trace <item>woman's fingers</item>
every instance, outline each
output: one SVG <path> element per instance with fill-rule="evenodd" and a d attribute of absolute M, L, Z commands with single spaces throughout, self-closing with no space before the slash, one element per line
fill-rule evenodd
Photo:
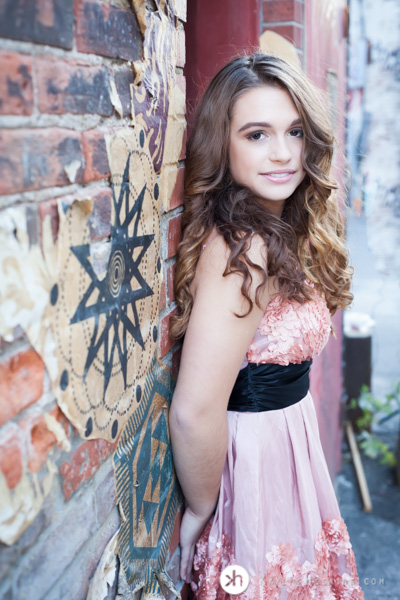
<path fill-rule="evenodd" d="M 181 560 L 180 575 L 182 579 L 189 583 L 191 582 L 191 574 L 194 554 L 195 546 L 193 544 L 190 548 L 186 548 L 182 549 L 181 554 Z"/>
<path fill-rule="evenodd" d="M 180 577 L 190 584 L 191 578 L 192 567 L 195 549 L 195 545 L 210 517 L 199 517 L 188 507 L 187 507 L 183 516 L 181 524 L 180 533 L 181 556 Z"/>

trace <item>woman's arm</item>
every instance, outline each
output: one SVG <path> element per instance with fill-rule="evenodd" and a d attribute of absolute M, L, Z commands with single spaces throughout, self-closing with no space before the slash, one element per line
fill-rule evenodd
<path fill-rule="evenodd" d="M 207 247 L 200 258 L 194 283 L 194 303 L 183 346 L 179 375 L 172 402 L 169 420 L 175 467 L 188 507 L 183 521 L 186 525 L 181 532 L 182 556 L 186 555 L 186 562 L 181 570 L 182 576 L 187 579 L 195 541 L 212 513 L 216 503 L 227 449 L 227 405 L 230 394 L 247 349 L 261 318 L 263 311 L 255 305 L 249 315 L 238 319 L 233 313 L 243 314 L 247 309 L 247 304 L 241 294 L 242 277 L 237 274 L 222 277 L 228 256 L 226 245 L 221 237 L 217 237 Z M 257 241 L 252 244 L 250 258 L 256 263 L 262 263 L 262 245 Z M 252 296 L 260 280 L 259 273 L 253 271 Z M 261 304 L 265 307 L 270 298 L 269 289 L 265 288 Z"/>

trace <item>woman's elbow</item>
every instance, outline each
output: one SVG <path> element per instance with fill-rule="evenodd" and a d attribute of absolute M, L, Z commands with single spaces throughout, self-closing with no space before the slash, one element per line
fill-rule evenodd
<path fill-rule="evenodd" d="M 169 419 L 170 428 L 172 433 L 189 433 L 193 431 L 199 432 L 203 430 L 207 430 L 213 427 L 217 421 L 223 421 L 226 417 L 226 410 L 216 408 L 216 405 L 212 406 L 197 402 L 191 403 L 182 401 L 178 398 L 174 397 L 171 404 Z"/>
<path fill-rule="evenodd" d="M 191 409 L 173 398 L 169 414 L 169 425 L 172 433 L 178 433 L 189 432 L 195 428 L 199 420 L 199 416 L 196 411 Z"/>

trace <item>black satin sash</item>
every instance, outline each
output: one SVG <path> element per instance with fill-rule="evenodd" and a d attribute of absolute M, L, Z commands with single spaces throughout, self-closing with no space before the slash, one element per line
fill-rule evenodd
<path fill-rule="evenodd" d="M 248 363 L 246 367 L 240 370 L 229 399 L 228 410 L 243 412 L 260 412 L 285 408 L 298 402 L 307 395 L 309 388 L 309 374 L 312 359 L 298 364 L 291 363 L 287 366 L 269 363 L 263 364 Z"/>

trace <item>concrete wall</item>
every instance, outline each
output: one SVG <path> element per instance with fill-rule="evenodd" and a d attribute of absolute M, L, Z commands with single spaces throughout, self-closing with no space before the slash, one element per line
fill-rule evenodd
<path fill-rule="evenodd" d="M 375 325 L 372 332 L 372 390 L 375 395 L 382 398 L 393 389 L 400 376 L 399 363 L 400 356 L 398 308 L 400 304 L 400 201 L 399 186 L 400 182 L 399 157 L 399 121 L 397 117 L 400 93 L 399 54 L 400 8 L 398 2 L 391 0 L 379 5 L 371 1 L 350 0 L 349 99 L 347 150 L 353 177 L 351 196 L 352 219 L 350 231 L 354 259 L 359 267 L 355 273 L 355 290 L 356 294 L 354 310 L 365 312 L 373 318 Z M 363 239 L 357 245 L 358 237 Z M 393 419 L 389 424 L 396 425 Z"/>

